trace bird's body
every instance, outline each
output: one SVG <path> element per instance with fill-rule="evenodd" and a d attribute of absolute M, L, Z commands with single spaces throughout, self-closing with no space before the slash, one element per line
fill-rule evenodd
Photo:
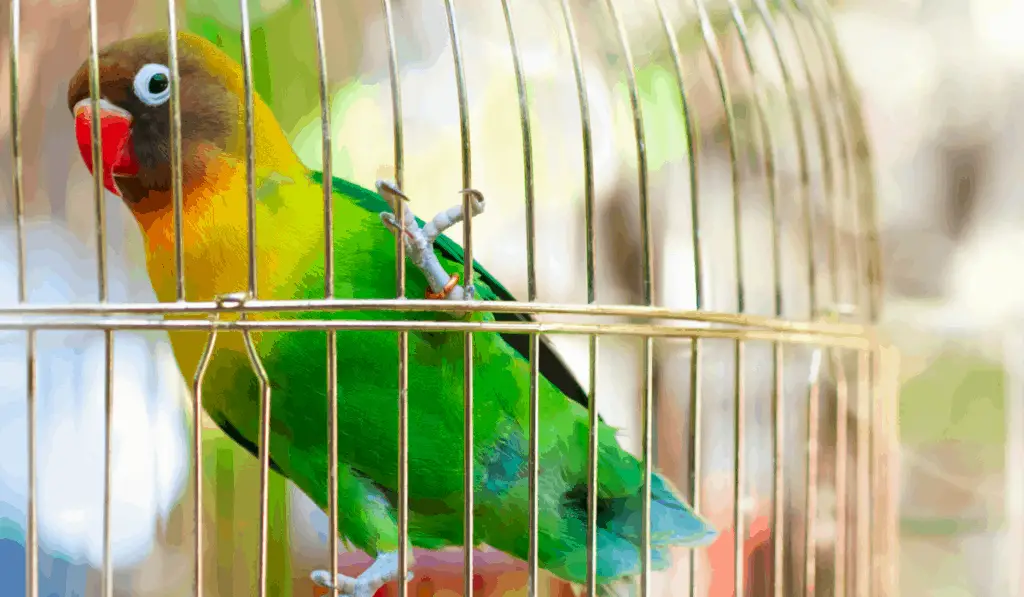
<path fill-rule="evenodd" d="M 205 302 L 248 288 L 247 202 L 240 69 L 206 41 L 184 33 L 179 41 L 183 81 L 204 79 L 217 90 L 182 85 L 184 176 L 183 222 L 185 299 Z M 398 333 L 369 330 L 337 332 L 338 404 L 338 535 L 374 556 L 397 550 L 396 502 L 398 471 Z M 434 548 L 463 544 L 464 333 L 412 331 L 409 335 L 408 403 L 409 425 L 409 535 L 412 545 Z M 530 373 L 525 336 L 474 333 L 474 539 L 524 559 L 528 548 L 528 436 Z M 312 299 L 324 297 L 324 207 L 321 175 L 301 165 L 266 105 L 255 98 L 256 170 L 255 174 L 257 299 Z M 541 350 L 539 464 L 539 566 L 575 583 L 586 581 L 586 521 L 588 430 L 586 395 L 546 342 Z M 328 507 L 327 334 L 321 330 L 252 332 L 254 343 L 272 386 L 270 457 L 273 468 L 290 479 L 320 507 Z M 390 210 L 381 195 L 336 178 L 333 182 L 334 293 L 337 298 L 378 299 L 395 296 L 396 242 L 379 215 Z M 140 147 L 137 131 L 149 125 L 160 129 L 159 119 L 104 94 L 110 104 L 131 112 L 133 141 L 110 140 L 128 147 L 119 158 L 133 174 L 117 177 L 115 188 L 134 212 L 145 240 L 147 269 L 159 301 L 176 301 L 173 211 L 165 165 L 168 147 Z M 617 445 L 614 428 L 600 424 L 597 576 L 600 583 L 639 573 L 643 474 L 640 462 Z M 220 428 L 255 455 L 259 431 L 258 385 L 240 331 L 220 332 L 204 381 L 203 406 Z M 715 534 L 656 473 L 652 477 L 652 539 L 656 567 L 670 545 L 705 545 Z M 250 314 L 249 319 L 492 320 L 526 316 L 425 312 L 287 311 Z M 106 71 L 134 76 L 142 64 L 166 62 L 166 34 L 128 40 L 103 51 L 100 62 Z M 171 331 L 171 344 L 183 375 L 192 379 L 208 337 L 203 332 Z M 477 299 L 510 300 L 512 295 L 475 263 Z M 462 251 L 450 238 L 437 238 L 438 262 L 449 273 L 462 272 Z M 408 267 L 406 297 L 419 297 L 430 289 L 425 273 Z M 72 82 L 68 103 L 81 116 L 84 70 Z M 143 80 L 143 91 L 161 88 Z M 206 114 L 213 122 L 196 122 Z"/>

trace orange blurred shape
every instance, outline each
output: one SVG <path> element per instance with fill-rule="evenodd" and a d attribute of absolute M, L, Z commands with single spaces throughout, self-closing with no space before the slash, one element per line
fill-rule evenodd
<path fill-rule="evenodd" d="M 415 561 L 413 568 L 414 576 L 408 585 L 408 596 L 413 597 L 464 597 L 464 552 L 458 549 L 435 551 L 414 549 Z M 525 597 L 527 593 L 528 572 L 526 563 L 495 550 L 487 549 L 474 550 L 473 597 Z M 373 560 L 362 552 L 347 552 L 339 555 L 339 573 L 355 576 L 362 572 Z M 570 584 L 557 578 L 541 579 L 542 584 L 548 583 L 550 597 L 575 597 Z M 398 597 L 398 582 L 391 582 L 380 588 L 373 597 Z M 327 589 L 313 585 L 313 597 L 324 597 L 330 594 Z"/>
<path fill-rule="evenodd" d="M 771 567 L 771 537 L 770 520 L 768 516 L 759 516 L 750 522 L 747 538 L 744 543 L 744 565 L 745 595 L 765 595 L 763 583 L 770 583 Z M 721 530 L 719 537 L 707 550 L 710 563 L 711 579 L 709 597 L 735 597 L 734 574 L 734 558 L 735 530 L 731 528 Z"/>

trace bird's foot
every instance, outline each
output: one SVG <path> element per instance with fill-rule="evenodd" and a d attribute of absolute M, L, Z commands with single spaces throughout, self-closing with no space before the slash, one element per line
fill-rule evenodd
<path fill-rule="evenodd" d="M 416 221 L 415 216 L 408 205 L 408 197 L 394 185 L 386 181 L 378 181 L 376 186 L 378 192 L 388 203 L 394 213 L 381 213 L 380 217 L 385 226 L 395 234 L 399 234 L 400 228 L 396 215 L 399 211 L 399 202 L 404 203 L 401 210 L 404 214 L 406 254 L 413 263 L 426 276 L 429 286 L 425 297 L 431 299 L 472 300 L 475 293 L 474 285 L 470 284 L 459 286 L 459 274 L 448 274 L 441 265 L 433 250 L 436 238 L 449 228 L 463 221 L 466 217 L 467 204 L 470 218 L 483 213 L 485 206 L 485 199 L 479 191 L 470 188 L 460 191 L 469 199 L 463 204 L 452 207 L 436 215 L 421 228 Z"/>
<path fill-rule="evenodd" d="M 338 574 L 333 583 L 330 578 L 330 572 L 326 570 L 317 570 L 311 573 L 311 579 L 316 585 L 329 589 L 337 590 L 339 597 L 372 597 L 384 585 L 398 578 L 398 552 L 381 553 L 370 566 L 356 578 Z M 406 580 L 411 580 L 414 574 L 409 570 Z M 410 550 L 409 555 L 409 565 L 412 566 L 412 554 Z"/>

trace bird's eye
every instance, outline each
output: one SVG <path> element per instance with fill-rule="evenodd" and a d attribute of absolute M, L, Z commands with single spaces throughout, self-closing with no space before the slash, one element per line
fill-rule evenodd
<path fill-rule="evenodd" d="M 136 75 L 134 81 L 134 91 L 137 97 L 145 104 L 151 106 L 158 106 L 166 102 L 170 95 L 170 75 L 169 70 L 165 65 L 151 63 L 143 66 Z"/>

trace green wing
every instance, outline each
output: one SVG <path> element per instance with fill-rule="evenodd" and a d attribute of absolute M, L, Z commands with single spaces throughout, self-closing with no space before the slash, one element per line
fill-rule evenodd
<path fill-rule="evenodd" d="M 588 397 L 563 361 L 559 357 L 548 339 L 542 336 L 540 341 L 539 373 L 573 401 L 588 407 Z M 350 182 L 334 177 L 332 181 L 332 191 L 347 198 L 366 210 L 377 213 L 392 211 L 386 201 L 375 192 Z M 485 300 L 516 301 L 515 297 L 490 273 L 474 259 L 473 268 L 483 282 L 483 286 L 477 286 L 477 295 Z M 465 265 L 465 256 L 463 249 L 450 238 L 442 234 L 435 240 L 435 246 L 446 259 Z M 529 350 L 529 335 L 506 333 L 499 336 L 522 357 L 528 360 Z M 516 313 L 493 313 L 494 318 L 499 321 L 533 322 L 534 318 L 530 314 Z M 312 181 L 322 185 L 323 173 L 314 171 L 311 175 Z M 416 222 L 422 227 L 426 223 L 417 217 Z"/>

